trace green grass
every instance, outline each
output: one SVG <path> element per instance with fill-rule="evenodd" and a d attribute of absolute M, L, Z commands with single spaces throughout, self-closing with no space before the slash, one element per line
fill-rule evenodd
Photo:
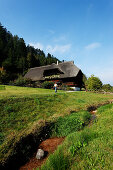
<path fill-rule="evenodd" d="M 0 85 L 0 90 L 5 90 L 5 86 L 4 85 Z"/>
<path fill-rule="evenodd" d="M 19 96 L 17 97 L 21 96 L 20 97 L 24 96 L 28 96 L 40 94 L 40 95 L 47 94 L 52 94 L 53 93 L 54 95 L 54 90 L 46 89 L 36 88 L 24 87 L 10 86 L 2 86 L 1 84 L 0 88 L 1 90 L 1 87 L 5 87 L 5 91 L 0 91 L 0 98 L 9 97 L 15 97 Z"/>
<path fill-rule="evenodd" d="M 64 156 L 63 150 L 59 147 L 58 147 L 57 151 L 49 156 L 49 158 L 46 163 L 45 165 L 42 165 L 41 170 L 46 170 L 44 169 L 49 170 L 51 169 L 52 170 L 66 170 L 70 168 L 70 164 L 69 157 L 65 155 Z M 36 169 L 39 170 L 39 168 Z"/>
<path fill-rule="evenodd" d="M 81 130 L 85 125 L 87 125 L 91 117 L 91 114 L 87 111 L 83 111 L 76 113 L 76 112 L 71 114 L 64 117 L 60 117 L 56 119 L 56 123 L 55 121 L 53 128 L 52 126 L 52 137 L 56 137 L 55 136 L 59 137 L 63 137 L 68 135 L 73 132 Z"/>
<path fill-rule="evenodd" d="M 112 99 L 113 99 L 113 95 L 103 94 L 99 94 L 82 92 L 68 93 L 59 91 L 56 95 L 53 90 L 40 89 L 32 88 L 21 87 L 9 86 L 5 86 L 5 90 L 0 90 L 0 161 L 3 162 L 8 158 L 8 156 L 14 153 L 14 148 L 17 142 L 18 142 L 24 137 L 28 135 L 37 131 L 37 134 L 40 126 L 44 126 L 46 121 L 56 122 L 55 127 L 53 131 L 53 136 L 68 136 L 70 132 L 74 132 L 83 128 L 83 124 L 87 124 L 89 117 L 87 112 L 87 108 L 93 105 L 97 106 L 99 104 L 103 104 Z M 70 127 L 71 124 L 71 129 Z"/>
<path fill-rule="evenodd" d="M 53 163 L 54 157 L 58 157 L 58 154 L 62 153 L 63 155 L 63 160 L 66 160 L 62 163 L 67 164 L 67 159 L 68 157 L 68 163 L 69 167 L 65 168 L 68 169 L 77 170 L 81 169 L 85 170 L 90 169 L 88 170 L 93 169 L 97 170 L 99 169 L 112 170 L 113 168 L 113 123 L 112 125 L 113 119 L 113 104 L 108 104 L 110 105 L 103 106 L 98 109 L 97 116 L 97 121 L 90 126 L 84 128 L 82 131 L 78 132 L 73 132 L 68 135 L 67 136 L 63 144 L 60 146 L 58 148 L 48 159 L 46 163 L 43 165 L 41 169 L 48 169 L 51 167 L 52 170 L 57 170 L 60 168 L 55 167 L 55 164 L 61 165 L 60 161 L 61 163 L 62 158 L 60 159 L 56 159 Z"/>
<path fill-rule="evenodd" d="M 86 128 L 85 132 L 87 132 L 89 129 L 89 134 L 95 133 L 96 134 L 88 144 L 87 147 L 84 147 L 80 150 L 79 155 L 80 162 L 77 164 L 77 168 L 88 169 L 112 169 L 113 167 L 113 126 L 112 121 L 113 123 L 113 104 L 111 104 L 109 105 L 103 106 L 98 109 L 98 120 L 90 129 Z M 72 165 L 73 169 L 75 169 L 75 165 Z"/>

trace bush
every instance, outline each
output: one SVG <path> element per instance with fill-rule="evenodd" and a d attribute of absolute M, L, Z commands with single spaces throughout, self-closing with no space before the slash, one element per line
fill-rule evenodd
<path fill-rule="evenodd" d="M 59 90 L 70 91 L 74 91 L 72 88 L 67 85 L 62 84 L 60 87 L 58 87 Z"/>
<path fill-rule="evenodd" d="M 46 81 L 42 83 L 42 87 L 46 89 L 50 89 L 53 88 L 54 84 L 54 82 L 52 82 Z"/>
<path fill-rule="evenodd" d="M 59 86 L 58 89 L 61 90 L 65 90 L 66 91 L 68 86 L 63 84 Z"/>
<path fill-rule="evenodd" d="M 14 85 L 19 86 L 32 86 L 31 83 L 32 85 L 32 81 L 29 79 L 27 79 L 21 76 L 19 76 L 18 79 L 17 78 L 14 82 Z"/>
<path fill-rule="evenodd" d="M 96 91 L 97 90 L 101 90 L 102 88 L 102 84 L 101 80 L 97 77 L 96 77 L 93 75 L 91 75 L 91 78 L 90 76 L 86 82 L 86 86 L 87 90 L 91 91 L 90 90 Z"/>
<path fill-rule="evenodd" d="M 37 88 L 42 88 L 42 83 L 40 81 L 36 81 L 35 84 Z"/>
<path fill-rule="evenodd" d="M 109 84 L 104 84 L 102 87 L 103 90 L 107 92 L 113 92 L 113 87 Z"/>
<path fill-rule="evenodd" d="M 3 84 L 8 83 L 9 79 L 9 75 L 7 74 L 5 70 L 1 71 L 3 72 L 0 71 L 0 84 Z"/>

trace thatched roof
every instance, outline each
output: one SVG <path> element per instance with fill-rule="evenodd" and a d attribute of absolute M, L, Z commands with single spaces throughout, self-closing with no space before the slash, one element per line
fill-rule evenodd
<path fill-rule="evenodd" d="M 65 78 L 76 77 L 78 74 L 80 70 L 77 66 L 75 66 L 73 61 L 71 61 L 67 62 L 59 63 L 58 65 L 54 63 L 53 64 L 39 67 L 31 68 L 27 73 L 25 76 L 25 78 L 30 78 L 32 81 L 45 80 L 44 73 L 47 71 L 51 71 L 57 69 L 59 73 L 59 79 L 62 78 L 60 79 Z"/>

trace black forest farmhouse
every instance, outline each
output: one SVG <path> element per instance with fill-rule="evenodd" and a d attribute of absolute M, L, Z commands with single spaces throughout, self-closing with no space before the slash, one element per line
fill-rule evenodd
<path fill-rule="evenodd" d="M 31 68 L 27 73 L 25 76 L 25 78 L 28 78 L 32 80 L 33 81 L 41 81 L 39 82 L 47 81 L 51 81 L 56 82 L 59 86 L 62 85 L 66 85 L 75 89 L 76 90 L 80 90 L 83 86 L 84 88 L 83 78 L 83 74 L 81 70 L 76 66 L 75 66 L 73 61 L 68 61 L 70 62 L 66 62 L 58 63 L 57 61 L 57 64 L 53 63 L 54 64 L 39 67 Z"/>

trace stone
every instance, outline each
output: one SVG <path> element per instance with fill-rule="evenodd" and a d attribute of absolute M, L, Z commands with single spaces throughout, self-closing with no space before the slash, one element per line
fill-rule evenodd
<path fill-rule="evenodd" d="M 36 158 L 38 159 L 42 159 L 44 156 L 44 151 L 42 149 L 38 149 L 37 151 Z"/>

